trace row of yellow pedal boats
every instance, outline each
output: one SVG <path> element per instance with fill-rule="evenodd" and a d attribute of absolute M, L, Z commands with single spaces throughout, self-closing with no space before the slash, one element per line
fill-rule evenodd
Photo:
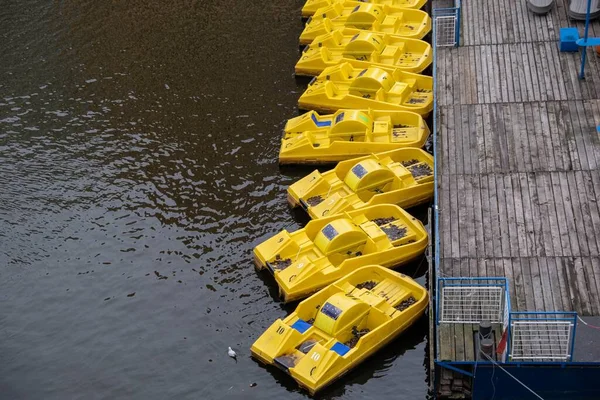
<path fill-rule="evenodd" d="M 296 74 L 315 76 L 299 99 L 299 108 L 309 111 L 288 121 L 284 129 L 279 156 L 280 164 L 339 164 L 327 171 L 316 170 L 288 187 L 287 198 L 290 206 L 302 208 L 312 219 L 304 228 L 293 232 L 284 230 L 255 247 L 252 255 L 257 269 L 268 271 L 274 278 L 283 302 L 301 301 L 292 314 L 273 323 L 251 347 L 252 356 L 261 362 L 284 370 L 312 395 L 340 377 L 397 336 L 424 314 L 428 304 L 428 292 L 413 279 L 392 269 L 422 256 L 428 245 L 428 234 L 423 224 L 403 209 L 430 202 L 434 188 L 434 159 L 422 149 L 430 133 L 425 120 L 433 105 L 433 78 L 421 74 L 432 62 L 431 46 L 422 39 L 431 31 L 431 18 L 421 9 L 427 0 L 307 0 L 301 15 L 309 18 L 300 37 L 300 44 L 307 44 L 296 66 Z"/>

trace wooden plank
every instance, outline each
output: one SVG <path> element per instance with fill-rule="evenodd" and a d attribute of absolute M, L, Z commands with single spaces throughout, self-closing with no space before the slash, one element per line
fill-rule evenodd
<path fill-rule="evenodd" d="M 478 102 L 481 104 L 489 103 L 489 84 L 487 76 L 487 62 L 485 54 L 485 46 L 478 46 L 477 49 L 477 65 L 478 85 L 480 97 L 478 98 Z"/>
<path fill-rule="evenodd" d="M 478 102 L 477 96 L 478 90 L 477 84 L 476 61 L 475 51 L 473 47 L 468 47 L 468 60 L 469 60 L 468 64 L 469 72 L 468 77 L 471 82 L 470 85 L 470 104 L 477 104 Z"/>
<path fill-rule="evenodd" d="M 487 105 L 482 105 L 481 107 L 483 126 L 483 141 L 485 149 L 485 173 L 492 173 L 497 171 L 495 168 L 495 152 L 493 134 L 492 124 L 492 120 L 493 106 Z"/>
<path fill-rule="evenodd" d="M 448 90 L 452 92 L 452 104 L 456 105 L 461 103 L 461 83 L 462 73 L 460 70 L 460 65 L 458 57 L 455 57 L 456 49 L 451 48 L 447 48 L 446 51 L 448 56 L 452 62 L 451 88 Z"/>
<path fill-rule="evenodd" d="M 526 43 L 519 43 L 518 46 L 520 53 L 520 60 L 523 66 L 524 76 L 526 82 L 527 96 L 523 101 L 529 102 L 538 100 L 539 96 L 536 92 L 536 74 L 532 69 L 529 63 L 529 50 Z"/>
<path fill-rule="evenodd" d="M 502 108 L 503 124 L 505 134 L 504 137 L 507 155 L 506 162 L 506 171 L 516 171 L 517 169 L 515 142 L 515 137 L 519 135 L 513 131 L 514 126 L 514 122 L 516 119 L 516 115 L 512 113 L 512 109 L 509 104 L 502 104 Z"/>
<path fill-rule="evenodd" d="M 515 81 L 514 72 L 515 74 L 515 69 L 511 63 L 512 57 L 513 57 L 512 46 L 506 45 L 501 45 L 501 55 L 500 62 L 501 68 L 505 71 L 506 75 L 505 81 L 506 95 L 506 101 L 510 103 L 517 101 L 516 91 L 517 89 L 514 82 Z"/>
<path fill-rule="evenodd" d="M 534 141 L 535 145 L 535 152 L 537 156 L 538 165 L 537 166 L 537 170 L 545 170 L 548 165 L 548 161 L 546 151 L 546 146 L 544 138 L 542 131 L 541 122 L 539 117 L 540 113 L 539 104 L 541 103 L 535 102 L 530 104 L 531 108 L 532 122 L 533 129 L 531 137 Z"/>
<path fill-rule="evenodd" d="M 586 207 L 584 210 L 585 215 L 589 216 L 589 222 L 592 226 L 591 232 L 593 232 L 592 236 L 595 237 L 596 243 L 596 248 L 598 249 L 599 253 L 593 255 L 600 255 L 600 235 L 598 232 L 600 232 L 600 204 L 597 199 L 600 195 L 600 186 L 595 185 L 593 176 L 595 176 L 597 181 L 600 181 L 600 173 L 597 169 L 593 171 L 581 171 L 580 173 L 584 188 L 586 192 L 587 200 L 585 203 Z"/>
<path fill-rule="evenodd" d="M 475 237 L 476 257 L 486 257 L 486 244 L 484 238 L 484 231 L 483 216 L 481 196 L 482 192 L 481 181 L 480 176 L 478 174 L 470 176 L 472 186 L 473 206 L 474 236 Z"/>
<path fill-rule="evenodd" d="M 503 186 L 499 189 L 497 185 L 497 181 L 502 181 L 501 177 L 494 174 L 488 174 L 490 210 L 490 223 L 493 229 L 494 257 L 503 257 L 504 252 L 510 254 L 508 239 L 504 234 L 505 230 L 500 220 L 504 220 L 504 216 L 506 208 L 502 209 L 499 198 L 502 194 L 497 193 L 503 191 Z"/>
<path fill-rule="evenodd" d="M 525 158 L 529 158 L 529 155 L 524 152 L 524 141 L 528 140 L 522 133 L 523 128 L 522 126 L 523 122 L 519 116 L 519 104 L 508 104 L 510 116 L 512 114 L 512 121 L 511 134 L 514 159 L 513 163 L 514 171 L 523 172 L 527 171 L 525 164 Z"/>
<path fill-rule="evenodd" d="M 579 298 L 579 305 L 580 309 L 577 311 L 585 315 L 593 315 L 592 311 L 590 298 L 589 293 L 590 289 L 587 283 L 587 279 L 586 272 L 583 265 L 583 259 L 580 257 L 575 257 L 571 259 L 573 263 L 572 266 L 572 275 L 571 277 L 575 279 L 574 283 L 577 294 Z"/>
<path fill-rule="evenodd" d="M 573 255 L 580 256 L 585 254 L 584 245 L 585 240 L 580 241 L 573 211 L 572 200 L 569 193 L 569 189 L 567 177 L 570 172 L 560 172 L 556 174 L 562 191 L 562 198 L 564 207 L 566 227 L 570 239 Z"/>
<path fill-rule="evenodd" d="M 518 32 L 520 36 L 518 42 L 522 42 L 531 41 L 531 27 L 524 16 L 527 12 L 525 8 L 520 6 L 520 4 L 514 3 L 515 5 L 513 9 L 515 11 L 517 18 L 519 27 L 517 32 Z"/>
<path fill-rule="evenodd" d="M 572 169 L 573 165 L 571 158 L 571 153 L 569 149 L 569 144 L 567 138 L 567 127 L 565 119 L 565 108 L 563 107 L 564 101 L 559 103 L 555 103 L 555 112 L 557 127 L 557 132 L 559 132 L 562 139 L 561 143 L 563 147 L 563 154 L 564 164 L 563 169 L 567 170 Z"/>
<path fill-rule="evenodd" d="M 485 87 L 482 70 L 483 68 L 482 64 L 481 47 L 479 46 L 473 49 L 475 64 L 476 87 L 477 93 L 477 104 L 483 104 L 485 101 L 484 87 Z"/>
<path fill-rule="evenodd" d="M 569 100 L 578 100 L 582 99 L 587 98 L 587 90 L 582 84 L 578 76 L 580 63 L 578 56 L 576 60 L 574 57 L 567 57 L 566 58 L 564 54 L 562 60 L 566 61 L 565 66 L 563 69 L 563 76 L 571 81 L 575 95 Z"/>
<path fill-rule="evenodd" d="M 591 257 L 589 261 L 591 263 L 587 267 L 588 271 L 594 276 L 594 280 L 596 284 L 595 288 L 591 288 L 592 303 L 597 307 L 600 307 L 600 258 L 596 257 Z M 600 315 L 600 310 L 597 308 L 594 311 L 594 315 Z"/>
<path fill-rule="evenodd" d="M 565 286 L 564 281 L 556 264 L 556 257 L 545 257 L 545 261 L 548 269 L 550 285 L 553 298 L 554 309 L 557 311 L 568 311 L 564 301 L 567 297 L 567 290 Z"/>
<path fill-rule="evenodd" d="M 587 161 L 587 167 L 591 170 L 597 169 L 599 167 L 598 158 L 600 155 L 600 146 L 598 142 L 597 126 L 594 121 L 594 113 L 590 107 L 590 101 L 582 102 L 584 101 L 575 104 L 579 121 L 579 127 L 578 136 L 582 139 L 578 139 L 583 143 L 583 150 L 585 153 Z"/>
<path fill-rule="evenodd" d="M 510 174 L 507 177 L 512 187 L 513 196 L 512 197 L 512 201 L 514 208 L 515 218 L 515 222 L 519 252 L 519 256 L 524 257 L 533 256 L 536 254 L 534 233 L 533 228 L 530 224 L 531 216 L 529 213 L 529 194 L 528 187 L 521 185 L 521 179 L 520 174 Z"/>
<path fill-rule="evenodd" d="M 469 223 L 467 209 L 470 207 L 464 202 L 465 190 L 465 180 L 464 175 L 456 175 L 456 190 L 460 197 L 460 201 L 457 201 L 456 208 L 458 211 L 458 219 L 455 223 L 459 226 L 457 234 L 458 240 L 457 244 L 459 249 L 457 257 L 469 257 L 469 251 L 467 243 L 469 234 L 467 224 Z"/>
<path fill-rule="evenodd" d="M 556 173 L 552 173 L 548 175 L 550 182 L 551 182 L 554 204 L 557 214 L 557 228 L 558 232 L 561 236 L 562 247 L 557 251 L 559 251 L 558 255 L 565 256 L 570 256 L 577 255 L 578 250 L 575 250 L 576 246 L 576 238 L 574 244 L 571 243 L 571 236 L 569 236 L 566 212 L 566 208 L 563 201 L 563 195 L 559 179 L 558 172 Z"/>
<path fill-rule="evenodd" d="M 463 219 L 466 221 L 466 240 L 460 238 L 466 245 L 467 249 L 466 250 L 467 257 L 477 257 L 477 250 L 476 231 L 474 209 L 474 193 L 473 175 L 464 175 L 463 177 L 464 186 L 463 197 L 464 201 L 462 202 L 466 207 L 466 218 Z"/>
<path fill-rule="evenodd" d="M 561 115 L 563 119 L 564 125 L 565 130 L 563 131 L 566 138 L 567 146 L 570 155 L 571 167 L 568 169 L 581 169 L 581 164 L 579 154 L 577 147 L 577 143 L 575 138 L 575 134 L 571 119 L 569 104 L 569 102 L 561 102 L 560 106 L 561 108 Z"/>
<path fill-rule="evenodd" d="M 570 101 L 566 103 L 568 107 L 571 120 L 572 132 L 573 136 L 572 141 L 574 145 L 574 151 L 576 151 L 579 162 L 579 169 L 592 169 L 588 161 L 585 147 L 589 145 L 587 138 L 588 135 L 582 135 L 582 128 L 579 116 L 578 110 L 583 103 L 579 101 Z"/>
<path fill-rule="evenodd" d="M 555 43 L 551 42 L 545 42 L 543 43 L 545 54 L 547 54 L 547 59 L 546 61 L 549 69 L 550 77 L 553 89 L 553 99 L 558 100 L 566 100 L 567 98 L 563 80 L 561 75 L 559 55 L 558 51 L 558 47 Z M 557 33 L 554 37 L 558 37 Z"/>
<path fill-rule="evenodd" d="M 459 127 L 458 132 L 459 130 L 462 143 L 461 150 L 463 162 L 463 167 L 462 174 L 470 174 L 473 172 L 471 159 L 473 156 L 470 146 L 471 132 L 469 121 L 469 115 L 471 112 L 471 107 L 467 105 L 463 105 L 457 107 L 459 111 L 457 116 L 459 119 L 457 123 Z"/>
<path fill-rule="evenodd" d="M 550 230 L 549 216 L 547 213 L 547 203 L 541 202 L 538 193 L 538 189 L 532 172 L 526 174 L 519 174 L 519 178 L 523 199 L 523 208 L 525 223 L 525 227 L 530 245 L 530 256 L 543 256 L 547 255 L 548 249 L 552 249 L 552 236 Z M 546 208 L 546 212 L 542 211 L 542 207 Z M 542 192 L 542 197 L 546 194 Z"/>
<path fill-rule="evenodd" d="M 582 197 L 585 202 L 585 187 L 579 187 L 576 181 L 575 172 L 573 171 L 565 172 L 566 183 L 568 192 L 567 197 L 571 205 L 572 213 L 574 220 L 574 225 L 579 244 L 580 254 L 583 256 L 591 256 L 590 246 L 594 246 L 592 252 L 597 253 L 595 239 L 588 234 L 586 227 L 589 226 L 589 217 L 581 212 L 584 205 L 582 202 Z"/>
<path fill-rule="evenodd" d="M 540 103 L 538 108 L 539 113 L 540 125 L 539 124 L 540 130 L 539 134 L 542 138 L 542 140 L 544 147 L 544 152 L 546 155 L 546 170 L 557 170 L 556 164 L 553 143 L 552 144 L 553 139 L 551 134 L 549 121 L 547 103 Z"/>
<path fill-rule="evenodd" d="M 590 164 L 590 169 L 594 170 L 600 168 L 600 134 L 597 133 L 597 127 L 600 126 L 600 110 L 595 107 L 594 101 L 583 101 L 584 113 L 584 117 L 586 120 L 586 124 L 585 131 L 581 133 L 589 139 L 588 146 L 586 150 L 588 154 L 588 160 Z"/>
<path fill-rule="evenodd" d="M 497 218 L 497 207 L 495 211 L 490 210 L 490 204 L 489 183 L 487 174 L 479 177 L 480 181 L 481 218 L 481 222 L 483 230 L 484 244 L 484 248 L 482 257 L 489 258 L 494 257 L 495 247 L 495 241 L 499 241 L 494 234 L 492 226 L 492 219 Z"/>
<path fill-rule="evenodd" d="M 527 137 L 529 146 L 528 148 L 530 156 L 532 168 L 533 171 L 538 171 L 542 168 L 539 159 L 539 150 L 537 146 L 535 131 L 535 122 L 533 118 L 533 112 L 531 107 L 531 103 L 526 103 L 523 105 L 525 118 L 524 120 L 526 124 L 527 128 Z"/>
<path fill-rule="evenodd" d="M 511 298 L 511 303 L 513 310 L 520 311 L 528 311 L 528 306 L 526 300 L 526 291 L 530 289 L 530 288 L 526 286 L 526 282 L 524 280 L 524 258 L 510 258 L 508 259 L 512 266 L 513 278 L 512 285 L 514 285 L 514 298 Z"/>
<path fill-rule="evenodd" d="M 454 126 L 454 107 L 450 106 L 445 106 L 447 107 L 443 107 L 444 113 L 444 123 L 446 131 L 446 135 L 448 151 L 448 168 L 446 172 L 454 176 L 457 172 L 456 161 L 457 154 L 456 145 L 456 138 Z"/>
<path fill-rule="evenodd" d="M 438 85 L 437 83 L 438 91 L 438 100 L 440 106 L 447 106 L 448 104 L 452 104 L 450 98 L 452 91 L 448 89 L 450 89 L 451 82 L 450 81 L 452 72 L 451 65 L 451 58 L 449 52 L 444 49 L 443 50 L 438 48 L 440 50 L 436 52 L 437 59 L 436 65 L 438 69 L 437 73 Z"/>
<path fill-rule="evenodd" d="M 481 133 L 478 129 L 479 120 L 480 116 L 478 115 L 476 110 L 476 106 L 470 105 L 467 111 L 469 115 L 468 123 L 468 127 L 466 127 L 467 134 L 469 138 L 469 146 L 468 148 L 471 155 L 470 160 L 470 169 L 471 173 L 481 173 L 480 166 L 480 158 L 478 138 Z"/>
<path fill-rule="evenodd" d="M 531 51 L 529 55 L 529 59 L 531 64 L 535 71 L 537 78 L 535 78 L 535 83 L 539 91 L 539 96 L 535 99 L 541 101 L 546 101 L 551 100 L 548 95 L 549 93 L 548 84 L 543 67 L 543 57 L 540 51 L 539 42 L 529 43 L 528 45 Z"/>
<path fill-rule="evenodd" d="M 585 281 L 587 286 L 589 301 L 590 310 L 590 314 L 596 316 L 600 315 L 600 296 L 597 289 L 598 285 L 598 278 L 594 272 L 592 261 L 592 257 L 582 258 L 582 269 L 584 273 Z"/>
<path fill-rule="evenodd" d="M 491 103 L 497 103 L 505 101 L 503 96 L 502 87 L 503 72 L 499 65 L 498 45 L 489 46 L 489 60 L 491 67 L 492 72 L 490 77 L 492 86 L 491 97 Z"/>
<path fill-rule="evenodd" d="M 502 104 L 495 104 L 491 106 L 491 110 L 494 110 L 490 113 L 492 125 L 492 136 L 495 153 L 494 164 L 496 172 L 508 172 L 508 153 L 506 143 L 506 133 L 504 123 L 504 118 Z"/>
<path fill-rule="evenodd" d="M 523 289 L 518 292 L 517 296 L 518 302 L 521 296 L 520 304 L 524 304 L 525 308 L 520 310 L 536 310 L 536 304 L 534 298 L 533 290 L 530 290 L 534 287 L 533 285 L 532 270 L 531 261 L 535 259 L 531 258 L 520 258 L 521 265 L 522 281 L 523 279 L 522 287 Z"/>
<path fill-rule="evenodd" d="M 521 240 L 524 236 L 524 227 L 517 223 L 517 213 L 515 210 L 515 198 L 517 195 L 516 188 L 513 188 L 510 175 L 503 175 L 504 190 L 504 194 L 503 198 L 506 206 L 506 228 L 502 234 L 509 237 L 510 250 L 509 254 L 505 253 L 504 256 L 517 257 L 521 256 Z M 518 195 L 520 198 L 520 193 Z"/>
<path fill-rule="evenodd" d="M 503 34 L 502 35 L 503 24 L 497 21 L 504 21 L 501 12 L 501 4 L 497 1 L 492 1 L 487 3 L 493 7 L 493 15 L 490 17 L 494 18 L 490 27 L 492 32 L 493 39 L 492 43 L 497 44 L 502 42 Z"/>
<path fill-rule="evenodd" d="M 464 346 L 465 360 L 475 360 L 474 348 L 473 341 L 473 334 L 472 325 L 466 325 L 464 329 Z M 464 271 L 466 276 L 479 276 L 478 271 L 478 260 L 473 258 L 466 261 L 465 259 L 466 263 Z"/>
<path fill-rule="evenodd" d="M 454 331 L 455 360 L 460 361 L 466 361 L 465 354 L 465 330 L 463 324 L 455 324 Z M 462 259 L 454 259 L 452 265 L 453 276 L 468 276 L 468 272 L 465 275 L 465 270 L 468 271 L 469 266 L 468 262 L 461 258 Z M 463 265 L 466 263 L 466 266 Z"/>
<path fill-rule="evenodd" d="M 518 23 L 516 17 L 516 12 L 512 6 L 511 8 L 512 2 L 511 0 L 504 0 L 502 8 L 506 10 L 507 14 L 507 36 L 505 39 L 504 43 L 515 43 L 515 37 L 521 32 L 517 28 Z"/>
<path fill-rule="evenodd" d="M 511 22 L 510 13 L 510 7 L 506 7 L 504 2 L 499 1 L 494 2 L 497 6 L 500 12 L 498 21 L 502 21 L 502 23 L 497 23 L 500 29 L 500 32 L 497 43 L 502 44 L 506 43 L 508 36 L 508 32 L 509 26 Z"/>
<path fill-rule="evenodd" d="M 540 204 L 544 206 L 543 210 L 548 217 L 549 223 L 549 233 L 553 244 L 551 253 L 556 256 L 571 255 L 570 251 L 566 255 L 564 249 L 570 249 L 570 240 L 568 235 L 564 235 L 563 221 L 564 217 L 562 211 L 562 203 L 558 203 L 557 198 L 554 193 L 554 189 L 551 177 L 549 173 L 540 173 L 535 175 L 536 179 L 536 185 L 540 199 Z M 548 248 L 546 253 L 549 253 Z"/>
<path fill-rule="evenodd" d="M 531 151 L 529 142 L 529 138 L 531 134 L 526 123 L 526 118 L 524 104 L 517 104 L 517 120 L 519 121 L 521 130 L 520 132 L 522 148 L 521 152 L 523 156 L 524 171 L 533 171 L 534 168 L 531 155 Z"/>
<path fill-rule="evenodd" d="M 581 93 L 579 89 L 578 79 L 577 74 L 573 72 L 570 68 L 572 68 L 572 64 L 569 63 L 569 56 L 565 54 L 559 54 L 558 60 L 560 61 L 560 69 L 562 77 L 563 82 L 565 82 L 566 95 L 567 99 L 571 99 L 572 100 L 581 98 Z"/>
<path fill-rule="evenodd" d="M 438 190 L 439 196 L 438 209 L 440 236 L 440 258 L 450 258 L 451 256 L 452 245 L 451 238 L 451 223 L 452 219 L 451 214 L 450 199 L 451 193 L 448 189 L 449 181 L 449 176 L 445 174 L 439 174 L 439 186 Z"/>
<path fill-rule="evenodd" d="M 529 68 L 531 75 L 531 82 L 533 89 L 533 97 L 530 101 L 535 101 L 546 100 L 543 90 L 544 90 L 544 86 L 539 77 L 537 68 L 536 67 L 539 62 L 540 61 L 536 58 L 535 49 L 532 42 L 524 43 L 525 51 L 526 68 Z"/>
<path fill-rule="evenodd" d="M 509 258 L 503 258 L 499 259 L 502 263 L 502 269 L 500 275 L 506 277 L 508 281 L 509 293 L 511 304 L 515 303 L 514 304 L 516 307 L 516 297 L 517 288 L 516 273 L 520 274 L 520 271 L 515 271 L 514 260 Z M 520 262 L 517 267 L 520 268 Z"/>
<path fill-rule="evenodd" d="M 554 266 L 549 265 L 546 257 L 539 257 L 535 259 L 538 261 L 539 272 L 539 276 L 541 283 L 544 305 L 542 311 L 550 311 L 557 310 L 557 306 L 554 301 L 553 290 L 559 290 L 555 288 L 554 289 L 551 280 L 551 275 L 552 277 L 551 269 Z"/>
<path fill-rule="evenodd" d="M 540 271 L 538 262 L 538 258 L 535 257 L 527 258 L 529 264 L 529 268 L 530 276 L 525 277 L 531 280 L 527 288 L 534 288 L 537 290 L 528 290 L 527 295 L 533 298 L 534 310 L 537 311 L 545 311 L 544 298 L 544 290 L 541 279 L 540 275 Z"/>
<path fill-rule="evenodd" d="M 457 175 L 451 175 L 450 177 L 448 189 L 451 192 L 450 199 L 451 202 L 450 207 L 452 209 L 451 216 L 452 217 L 451 228 L 452 257 L 460 257 L 460 237 L 459 226 L 461 217 L 459 209 L 459 204 L 458 195 L 459 195 L 457 179 Z"/>
<path fill-rule="evenodd" d="M 438 324 L 439 352 L 440 360 L 445 361 L 451 361 L 455 360 L 455 356 L 454 335 L 454 324 Z"/>
<path fill-rule="evenodd" d="M 565 170 L 569 162 L 568 156 L 565 151 L 566 145 L 562 131 L 559 131 L 557 119 L 557 114 L 559 111 L 559 104 L 556 102 L 550 102 L 545 104 L 547 112 L 550 134 L 552 138 L 552 151 L 554 156 L 555 166 L 555 170 Z"/>

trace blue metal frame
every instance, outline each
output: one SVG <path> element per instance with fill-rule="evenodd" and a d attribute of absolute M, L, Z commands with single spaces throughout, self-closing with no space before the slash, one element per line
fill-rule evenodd
<path fill-rule="evenodd" d="M 593 42 L 588 41 L 590 20 L 591 18 L 591 0 L 588 0 L 585 25 L 584 36 L 583 40 L 578 40 L 577 43 L 578 45 L 583 47 L 581 59 L 581 64 L 579 78 L 584 79 L 585 77 L 584 72 L 585 68 L 585 64 L 587 52 L 587 46 L 594 46 Z"/>
<path fill-rule="evenodd" d="M 468 376 L 472 378 L 474 377 L 474 374 L 468 371 L 459 368 L 451 364 L 453 364 L 454 363 L 442 362 L 437 362 L 437 365 L 459 373 Z"/>
<path fill-rule="evenodd" d="M 508 332 L 507 337 L 507 342 L 506 344 L 508 353 L 510 353 L 511 327 L 512 320 L 527 321 L 544 321 L 544 318 L 538 318 L 533 316 L 563 316 L 563 318 L 547 318 L 547 320 L 556 321 L 569 321 L 573 323 L 573 329 L 571 337 L 570 350 L 570 356 L 568 362 L 569 364 L 573 364 L 573 358 L 578 314 L 575 312 L 527 312 L 509 311 L 509 319 L 507 329 Z M 526 361 L 520 361 L 516 362 L 509 359 L 505 362 L 512 364 L 514 363 L 531 365 L 536 362 Z M 541 364 L 565 364 L 565 361 L 548 361 Z"/>

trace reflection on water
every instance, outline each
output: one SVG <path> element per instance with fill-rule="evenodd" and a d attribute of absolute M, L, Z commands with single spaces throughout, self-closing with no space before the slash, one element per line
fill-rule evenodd
<path fill-rule="evenodd" d="M 289 378 L 261 367 L 249 358 L 249 346 L 267 326 L 290 311 L 273 300 L 274 283 L 254 271 L 250 253 L 252 247 L 281 229 L 297 230 L 307 221 L 304 215 L 288 210 L 284 192 L 288 185 L 311 170 L 290 168 L 279 170 L 277 159 L 280 133 L 286 119 L 297 115 L 296 100 L 306 83 L 293 78 L 293 66 L 298 56 L 297 37 L 301 29 L 300 0 L 264 3 L 231 0 L 147 2 L 8 0 L 0 8 L 0 305 L 0 397 L 13 399 L 116 398 L 201 398 L 289 396 L 304 397 Z M 377 397 L 424 398 L 426 391 L 424 357 L 426 321 L 422 322 L 323 394 L 327 397 L 361 398 L 366 394 Z M 227 346 L 235 347 L 239 355 L 237 364 L 227 356 Z M 426 268 L 416 262 L 413 273 L 422 276 Z"/>

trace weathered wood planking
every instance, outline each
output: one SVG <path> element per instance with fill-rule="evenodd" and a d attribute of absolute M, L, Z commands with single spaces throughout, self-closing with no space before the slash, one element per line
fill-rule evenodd
<path fill-rule="evenodd" d="M 438 49 L 437 71 L 438 83 L 439 141 L 440 271 L 440 276 L 506 276 L 509 280 L 512 309 L 522 311 L 574 310 L 583 315 L 600 315 L 600 137 L 595 128 L 600 124 L 600 59 L 589 50 L 585 80 L 579 80 L 580 53 L 559 53 L 557 40 L 560 27 L 577 27 L 582 32 L 583 23 L 570 21 L 566 15 L 566 0 L 557 0 L 557 7 L 545 16 L 536 16 L 528 11 L 524 1 L 499 0 L 463 1 L 461 49 Z M 438 331 L 440 359 L 449 360 L 474 360 L 472 333 L 477 326 L 442 325 Z M 600 36 L 600 20 L 592 24 L 590 35 Z"/>

